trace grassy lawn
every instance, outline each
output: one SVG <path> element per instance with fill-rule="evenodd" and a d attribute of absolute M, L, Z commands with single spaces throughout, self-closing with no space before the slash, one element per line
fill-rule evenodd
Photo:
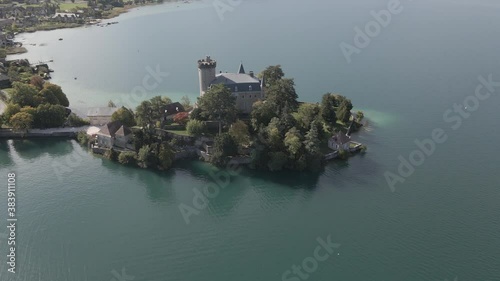
<path fill-rule="evenodd" d="M 63 2 L 59 4 L 59 6 L 60 10 L 64 11 L 66 10 L 70 11 L 71 10 L 79 7 L 80 8 L 84 8 L 88 7 L 87 2 L 77 2 L 73 3 L 69 2 Z"/>
<path fill-rule="evenodd" d="M 39 24 L 25 29 L 26 32 L 31 32 L 41 30 L 51 30 L 65 28 L 73 28 L 82 26 L 82 24 L 76 23 L 71 23 L 53 22 L 43 22 Z"/>
<path fill-rule="evenodd" d="M 179 135 L 186 136 L 190 136 L 187 131 L 188 130 L 165 130 L 168 132 Z"/>

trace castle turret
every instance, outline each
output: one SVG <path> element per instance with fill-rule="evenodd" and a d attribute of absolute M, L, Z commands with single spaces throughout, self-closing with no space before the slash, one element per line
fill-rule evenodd
<path fill-rule="evenodd" d="M 211 82 L 215 80 L 216 76 L 216 61 L 211 59 L 209 55 L 205 59 L 199 60 L 198 61 L 199 80 L 200 84 L 200 96 L 203 96 L 207 90 L 210 85 Z"/>
<path fill-rule="evenodd" d="M 239 75 L 240 74 L 245 74 L 245 71 L 242 63 L 241 62 L 238 70 Z"/>

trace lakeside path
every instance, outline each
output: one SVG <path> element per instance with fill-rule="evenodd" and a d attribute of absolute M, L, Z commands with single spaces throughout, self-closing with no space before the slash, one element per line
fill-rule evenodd
<path fill-rule="evenodd" d="M 71 138 L 76 136 L 78 132 L 82 131 L 86 131 L 92 126 L 84 126 L 80 127 L 72 127 L 58 128 L 36 129 L 31 129 L 26 132 L 16 132 L 9 129 L 0 129 L 0 138 L 21 138 L 25 139 L 29 138 L 52 137 L 64 137 Z"/>

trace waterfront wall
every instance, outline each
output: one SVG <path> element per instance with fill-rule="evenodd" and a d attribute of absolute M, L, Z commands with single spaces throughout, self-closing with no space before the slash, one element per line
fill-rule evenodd
<path fill-rule="evenodd" d="M 28 132 L 22 131 L 14 131 L 11 129 L 0 129 L 0 138 L 5 138 L 14 139 L 21 138 L 25 139 L 32 138 L 48 138 L 52 137 L 63 138 L 75 138 L 79 131 L 86 131 L 88 127 L 84 126 L 85 127 L 76 127 L 60 128 L 38 129 L 33 129 L 26 131 Z"/>

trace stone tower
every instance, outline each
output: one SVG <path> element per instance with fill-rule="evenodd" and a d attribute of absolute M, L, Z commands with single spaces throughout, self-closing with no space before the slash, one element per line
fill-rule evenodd
<path fill-rule="evenodd" d="M 200 81 L 200 96 L 203 96 L 210 85 L 211 82 L 215 80 L 216 76 L 216 61 L 211 59 L 210 56 L 206 56 L 206 58 L 198 61 L 199 83 Z"/>

